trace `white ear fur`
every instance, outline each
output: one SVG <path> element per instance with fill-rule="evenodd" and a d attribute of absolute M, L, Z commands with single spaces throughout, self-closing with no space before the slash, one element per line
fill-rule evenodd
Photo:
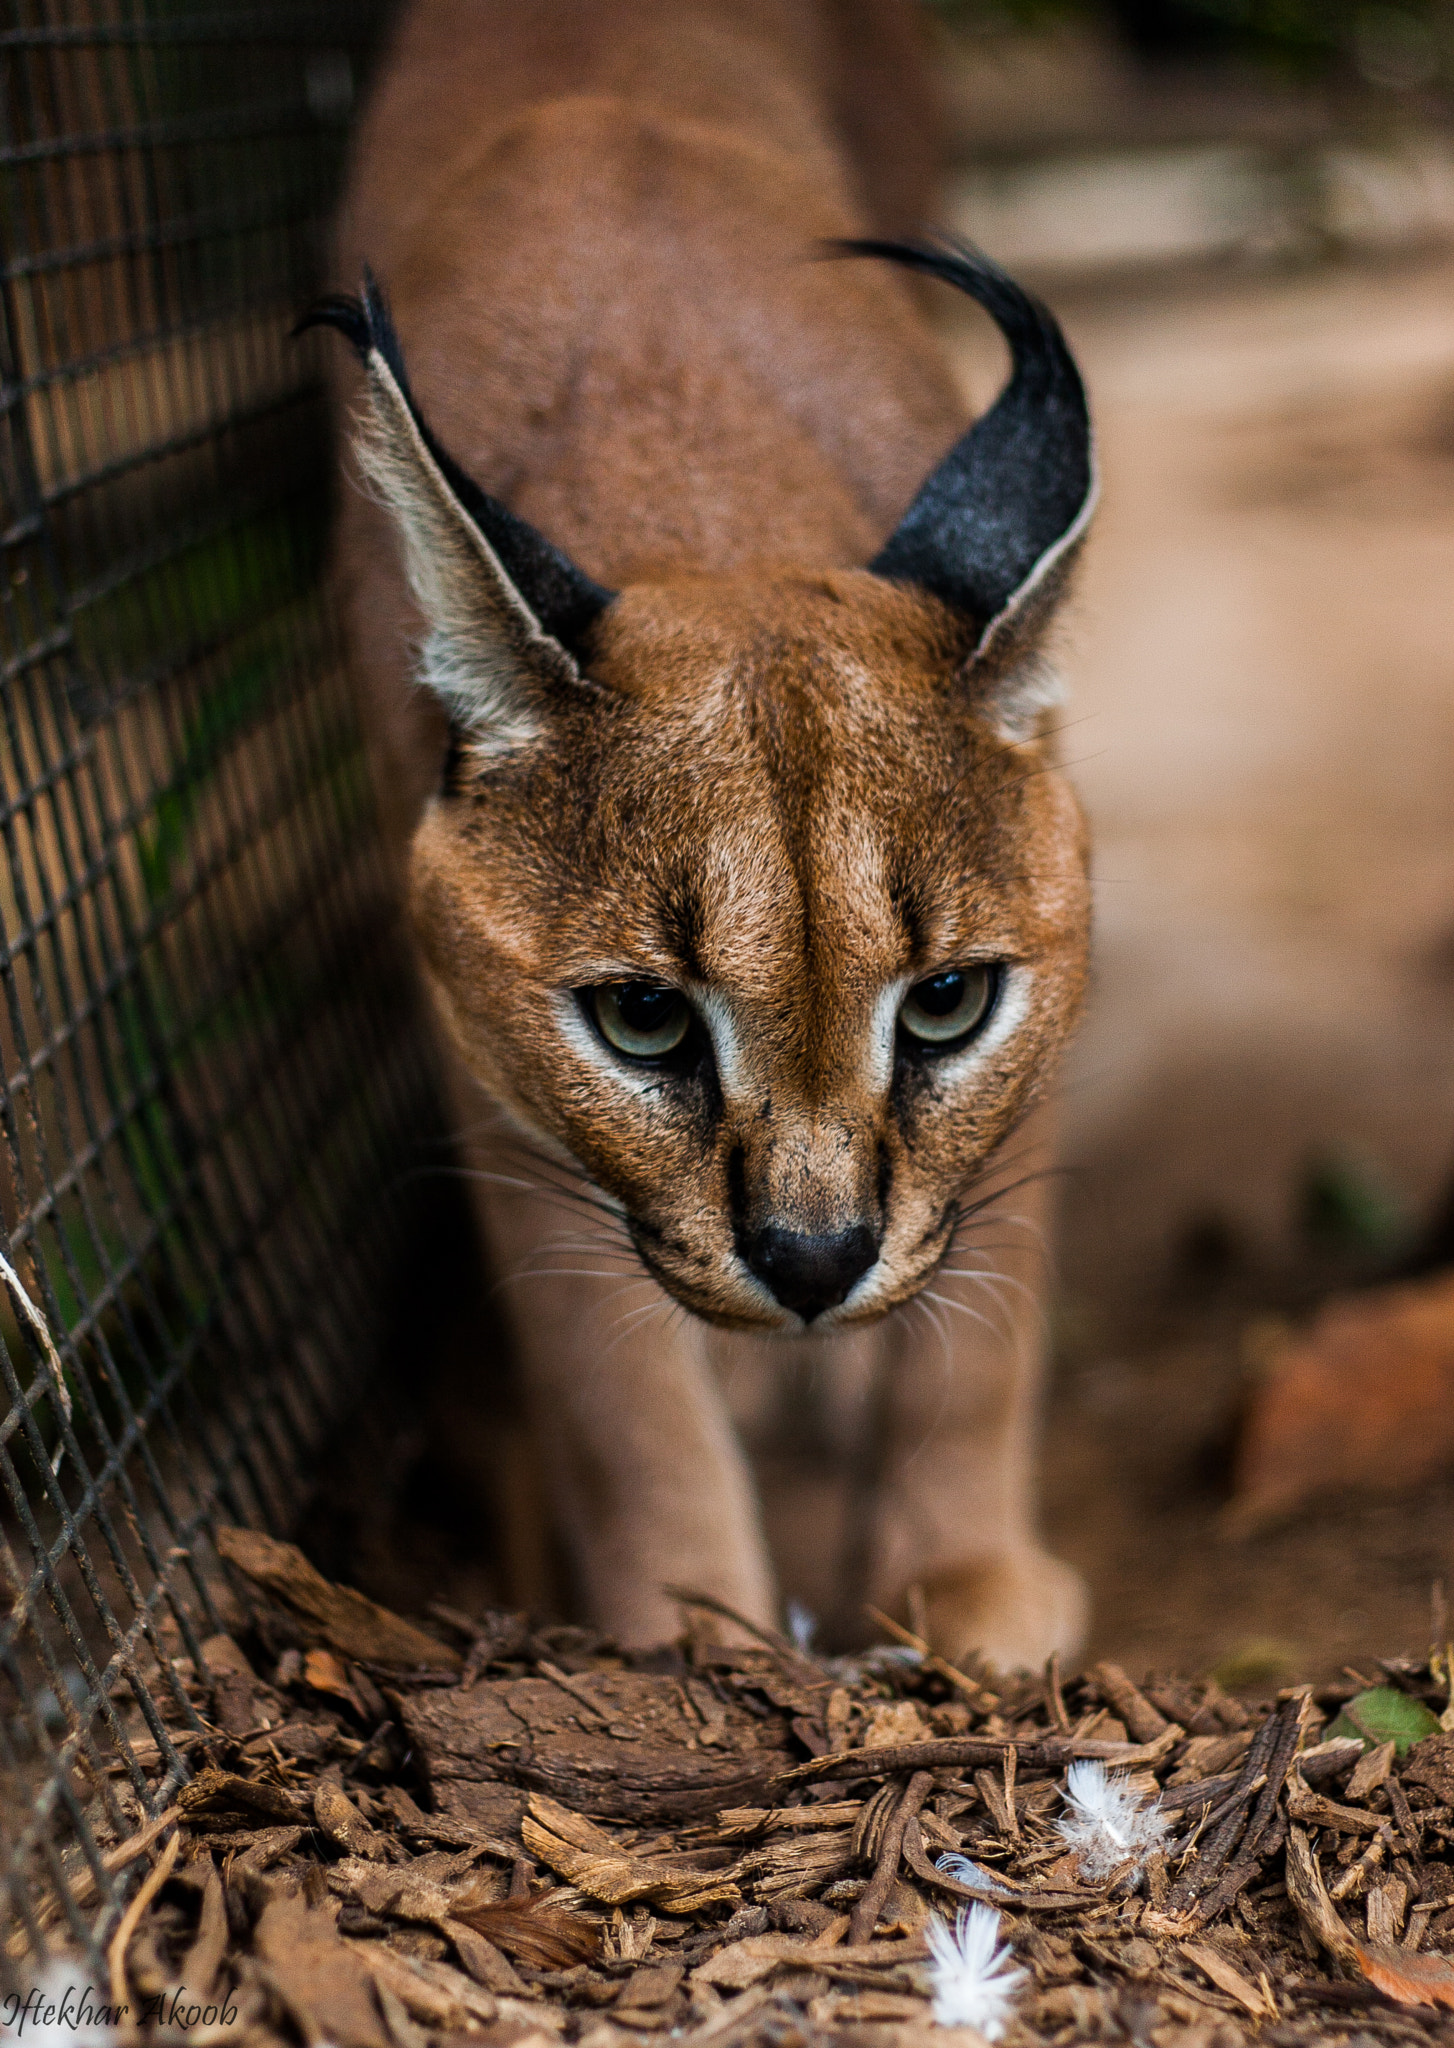
<path fill-rule="evenodd" d="M 1042 715 L 1064 703 L 1067 693 L 1064 677 L 1056 666 L 1042 654 L 1032 653 L 1013 665 L 987 692 L 979 708 L 1000 736 L 1011 744 L 1020 744 L 1034 737 Z"/>
<path fill-rule="evenodd" d="M 418 680 L 436 693 L 480 754 L 499 757 L 528 746 L 542 736 L 538 685 L 548 680 L 579 682 L 579 670 L 563 646 L 543 629 L 482 532 L 462 506 L 426 444 L 398 382 L 378 349 L 367 359 L 368 407 L 355 444 L 361 469 L 393 517 L 402 539 L 409 582 L 430 629 L 421 651 Z"/>

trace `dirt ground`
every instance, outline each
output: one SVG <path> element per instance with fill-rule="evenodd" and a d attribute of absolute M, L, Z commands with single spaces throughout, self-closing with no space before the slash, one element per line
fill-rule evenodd
<path fill-rule="evenodd" d="M 1088 376 L 1099 427 L 1105 499 L 1065 657 L 1073 683 L 1065 746 L 1095 827 L 1098 925 L 1096 993 L 1067 1085 L 1062 1352 L 1047 1433 L 1047 1519 L 1060 1548 L 1087 1571 L 1097 1591 L 1096 1649 L 1130 1664 L 1205 1669 L 1230 1659 L 1316 1672 L 1423 1642 L 1431 1579 L 1454 1578 L 1454 1487 L 1330 1505 L 1254 1542 L 1218 1533 L 1247 1320 L 1266 1308 L 1296 1306 L 1327 1281 L 1374 1268 L 1426 1211 L 1454 1165 L 1454 270 L 1447 258 L 1391 267 L 1178 279 L 1057 299 Z M 1379 1216 L 1377 1229 L 1317 1243 L 1299 1220 L 1317 1167 Z M 963 341 L 967 373 L 977 391 L 996 373 L 974 340 Z"/>

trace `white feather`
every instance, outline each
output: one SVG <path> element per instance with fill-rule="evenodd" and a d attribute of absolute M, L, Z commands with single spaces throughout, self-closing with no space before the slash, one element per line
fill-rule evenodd
<path fill-rule="evenodd" d="M 1058 1822 L 1059 1833 L 1077 1857 L 1082 1875 L 1092 1882 L 1101 1882 L 1129 1862 L 1138 1877 L 1147 1857 L 1164 1836 L 1167 1822 L 1157 1807 L 1146 1805 L 1138 1792 L 1122 1777 L 1111 1776 L 1100 1762 L 1085 1759 L 1069 1766 L 1063 1794 L 1069 1810 Z"/>
<path fill-rule="evenodd" d="M 1010 1947 L 998 1945 L 1000 1914 L 992 1907 L 977 1904 L 957 1914 L 952 1924 L 939 1917 L 931 1918 L 926 1931 L 930 1954 L 930 1975 L 933 1991 L 933 2018 L 941 2025 L 974 2027 L 991 2043 L 1001 2038 L 1011 2018 L 1014 1998 L 1028 1973 L 1014 1964 Z"/>
<path fill-rule="evenodd" d="M 1009 1889 L 982 1867 L 960 1853 L 946 1852 L 935 1859 L 935 1867 L 942 1873 L 960 1883 L 1006 1897 L 1011 1896 Z"/>

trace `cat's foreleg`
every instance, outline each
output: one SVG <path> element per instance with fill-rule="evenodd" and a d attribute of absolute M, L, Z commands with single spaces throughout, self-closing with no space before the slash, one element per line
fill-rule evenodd
<path fill-rule="evenodd" d="M 706 1329 L 662 1292 L 620 1238 L 594 1241 L 579 1223 L 562 1232 L 562 1209 L 549 1200 L 501 1190 L 481 1195 L 484 1218 L 555 1525 L 565 1545 L 584 1610 L 593 1622 L 627 1645 L 648 1645 L 671 1639 L 680 1629 L 680 1606 L 665 1588 L 674 1585 L 712 1594 L 761 1626 L 776 1621 L 776 1593 L 751 1479 L 706 1355 Z"/>
<path fill-rule="evenodd" d="M 952 1658 L 977 1650 L 1001 1668 L 1038 1668 L 1052 1651 L 1071 1655 L 1083 1639 L 1089 1609 L 1080 1576 L 1044 1549 L 1036 1528 L 1037 1449 L 1046 1339 L 1042 1301 L 1045 1262 L 1041 1246 L 1049 1206 L 1043 1182 L 1030 1181 L 958 1238 L 920 1298 L 900 1308 L 884 1326 L 875 1400 L 877 1482 L 867 1589 L 872 1604 L 904 1614 L 909 1587 L 921 1588 L 928 1632 L 937 1651 Z"/>

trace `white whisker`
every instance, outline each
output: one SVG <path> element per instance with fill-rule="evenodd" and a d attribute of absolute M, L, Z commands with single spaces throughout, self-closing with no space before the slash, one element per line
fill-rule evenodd
<path fill-rule="evenodd" d="M 669 1297 L 664 1296 L 659 1300 L 648 1303 L 644 1307 L 624 1313 L 612 1327 L 617 1329 L 617 1334 L 607 1345 L 600 1355 L 598 1363 L 604 1363 L 626 1338 L 636 1334 L 650 1322 L 653 1317 L 669 1314 L 671 1310 L 679 1306 Z"/>
<path fill-rule="evenodd" d="M 966 1304 L 926 1288 L 922 1292 L 924 1297 L 968 1317 L 981 1325 L 998 1339 L 1012 1346 L 1013 1334 Z"/>
<path fill-rule="evenodd" d="M 926 1426 L 918 1442 L 900 1461 L 903 1470 L 911 1467 L 935 1436 L 949 1401 L 953 1376 L 953 1361 L 947 1325 L 941 1326 L 925 1299 L 928 1289 L 911 1298 L 909 1305 L 919 1307 L 939 1334 L 941 1339 L 940 1360 L 940 1396 L 938 1406 Z M 946 1303 L 950 1307 L 958 1304 Z"/>
<path fill-rule="evenodd" d="M 940 1268 L 937 1277 L 964 1279 L 987 1290 L 1004 1312 L 1009 1326 L 1013 1329 L 1011 1310 L 1001 1289 L 1008 1289 L 1024 1298 L 1034 1315 L 1043 1336 L 1048 1337 L 1050 1328 L 1049 1317 L 1041 1295 L 1033 1288 L 1011 1275 L 998 1271 L 951 1268 Z"/>
<path fill-rule="evenodd" d="M 911 1305 L 919 1309 L 929 1323 L 939 1340 L 944 1369 L 948 1370 L 951 1366 L 951 1350 L 947 1323 L 942 1320 L 921 1296 L 911 1297 Z"/>
<path fill-rule="evenodd" d="M 1016 1214 L 988 1210 L 982 1218 L 983 1222 L 1022 1230 L 1031 1237 L 1043 1248 L 1048 1249 L 1048 1242 L 1044 1228 L 1037 1220 Z M 977 1221 L 982 1219 L 972 1218 L 966 1220 Z"/>
<path fill-rule="evenodd" d="M 546 1204 L 556 1204 L 601 1215 L 618 1224 L 625 1224 L 625 1212 L 607 1197 L 591 1193 L 582 1188 L 549 1184 L 479 1168 L 462 1166 L 429 1170 L 436 1175 L 499 1186 L 512 1191 L 524 1193 Z"/>
<path fill-rule="evenodd" d="M 616 1279 L 620 1277 L 619 1269 L 592 1269 L 552 1266 L 520 1268 L 503 1277 L 499 1285 L 510 1284 L 518 1280 L 549 1278 L 582 1277 L 605 1279 Z M 651 1277 L 643 1273 L 640 1281 L 626 1282 L 627 1286 L 640 1284 Z"/>
<path fill-rule="evenodd" d="M 991 1288 L 1007 1288 L 1021 1295 L 1037 1309 L 1041 1309 L 1041 1298 L 1035 1289 L 1013 1276 L 994 1269 L 941 1268 L 937 1269 L 936 1278 L 963 1278 Z"/>

